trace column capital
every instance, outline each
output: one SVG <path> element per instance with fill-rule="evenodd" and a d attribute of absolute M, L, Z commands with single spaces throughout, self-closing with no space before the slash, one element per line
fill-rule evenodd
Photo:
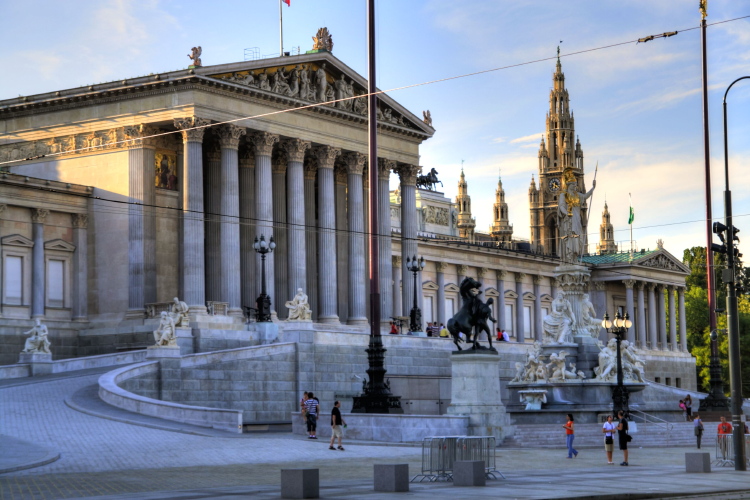
<path fill-rule="evenodd" d="M 367 159 L 366 155 L 356 152 L 347 152 L 342 155 L 342 158 L 348 172 L 349 173 L 358 175 L 362 175 L 364 170 Z"/>
<path fill-rule="evenodd" d="M 334 177 L 336 184 L 343 185 L 347 185 L 348 181 L 348 175 L 346 166 L 342 164 L 337 162 L 334 168 Z"/>
<path fill-rule="evenodd" d="M 533 278 L 533 283 L 537 285 L 541 284 L 544 277 L 543 275 L 533 275 L 532 280 Z"/>
<path fill-rule="evenodd" d="M 518 283 L 520 283 L 525 279 L 526 275 L 525 273 L 517 272 L 515 274 L 515 281 Z"/>
<path fill-rule="evenodd" d="M 369 171 L 367 163 L 367 161 L 365 161 L 365 165 L 363 169 L 362 179 L 363 183 L 363 189 L 365 190 L 369 190 Z"/>
<path fill-rule="evenodd" d="M 634 285 L 636 284 L 636 280 L 630 279 L 626 279 L 628 280 L 623 280 L 623 284 L 625 285 L 626 289 L 633 289 Z"/>
<path fill-rule="evenodd" d="M 243 127 L 232 124 L 226 124 L 218 127 L 217 133 L 218 135 L 221 148 L 234 149 L 238 149 L 240 138 L 244 135 L 246 135 L 247 130 Z"/>
<path fill-rule="evenodd" d="M 306 157 L 303 165 L 304 173 L 304 178 L 310 180 L 314 180 L 316 176 L 318 163 L 316 157 Z"/>
<path fill-rule="evenodd" d="M 287 169 L 288 162 L 288 158 L 286 152 L 282 149 L 274 149 L 272 156 L 272 174 L 285 174 Z"/>
<path fill-rule="evenodd" d="M 591 283 L 594 285 L 595 290 L 600 291 L 605 291 L 606 289 L 606 282 L 602 281 L 595 281 Z"/>
<path fill-rule="evenodd" d="M 682 295 L 684 294 L 686 290 L 686 286 L 676 286 L 678 294 L 678 295 Z"/>
<path fill-rule="evenodd" d="M 49 213 L 49 209 L 35 208 L 32 211 L 32 223 L 44 223 L 45 219 Z"/>
<path fill-rule="evenodd" d="M 252 146 L 245 143 L 239 150 L 238 159 L 240 168 L 255 168 L 255 157 Z"/>
<path fill-rule="evenodd" d="M 302 140 L 298 138 L 292 138 L 290 139 L 285 139 L 279 143 L 280 147 L 285 151 L 289 162 L 304 162 L 306 152 L 311 148 L 311 142 Z"/>
<path fill-rule="evenodd" d="M 500 280 L 504 280 L 507 274 L 507 271 L 505 270 L 500 269 L 495 271 L 496 275 L 496 279 Z"/>
<path fill-rule="evenodd" d="M 484 278 L 489 273 L 489 269 L 484 267 L 480 267 L 482 268 L 477 268 L 477 276 L 480 278 Z"/>
<path fill-rule="evenodd" d="M 416 182 L 417 176 L 421 170 L 420 166 L 402 163 L 398 163 L 394 170 L 399 176 L 400 180 L 403 185 L 407 185 L 416 186 Z"/>
<path fill-rule="evenodd" d="M 3 212 L 6 210 L 7 206 L 6 204 L 0 204 L 0 216 L 2 216 Z"/>
<path fill-rule="evenodd" d="M 335 148 L 331 146 L 324 145 L 312 149 L 312 154 L 318 161 L 318 168 L 327 168 L 332 169 L 334 166 L 336 158 L 340 155 L 341 151 L 339 148 Z"/>
<path fill-rule="evenodd" d="M 129 148 L 138 148 L 146 146 L 153 146 L 154 141 L 143 138 L 160 132 L 159 128 L 146 124 L 139 124 L 137 125 L 128 125 L 123 127 L 124 134 L 127 139 L 126 146 Z"/>
<path fill-rule="evenodd" d="M 88 224 L 88 214 L 78 213 L 71 214 L 73 228 L 86 229 Z"/>
<path fill-rule="evenodd" d="M 667 285 L 666 287 L 669 291 L 670 293 L 674 293 L 677 289 L 678 287 L 675 285 Z"/>
<path fill-rule="evenodd" d="M 385 158 L 378 158 L 378 171 L 379 179 L 386 180 L 390 178 L 391 171 L 395 169 L 396 165 L 396 161 Z"/>
<path fill-rule="evenodd" d="M 664 293 L 665 285 L 660 283 L 656 283 L 658 284 L 655 284 L 655 288 L 658 293 Z"/>
<path fill-rule="evenodd" d="M 461 264 L 456 266 L 457 268 L 457 272 L 459 279 L 463 276 L 466 276 L 468 270 L 468 266 L 466 265 Z"/>
<path fill-rule="evenodd" d="M 278 135 L 265 132 L 256 131 L 247 135 L 248 142 L 252 145 L 256 156 L 271 156 L 272 154 L 274 145 L 280 140 Z"/>
<path fill-rule="evenodd" d="M 202 142 L 206 128 L 210 124 L 210 120 L 209 120 L 193 116 L 192 117 L 176 118 L 174 120 L 174 127 L 182 131 L 183 142 Z"/>
<path fill-rule="evenodd" d="M 402 262 L 402 258 L 399 256 L 394 256 L 396 255 L 392 256 L 392 265 L 396 267 L 396 268 L 400 268 Z"/>
<path fill-rule="evenodd" d="M 636 289 L 639 290 L 643 290 L 644 288 L 645 283 L 642 281 L 636 281 L 635 286 Z"/>
<path fill-rule="evenodd" d="M 207 161 L 217 163 L 221 161 L 221 149 L 219 144 L 217 140 L 213 139 L 207 139 L 203 144 L 203 149 L 206 155 Z"/>
<path fill-rule="evenodd" d="M 437 263 L 436 261 L 436 268 L 437 272 L 442 273 L 447 269 L 448 265 L 448 264 L 442 261 L 438 261 Z"/>
<path fill-rule="evenodd" d="M 654 291 L 657 285 L 656 283 L 650 282 L 645 282 L 644 285 L 645 289 L 649 291 Z"/>

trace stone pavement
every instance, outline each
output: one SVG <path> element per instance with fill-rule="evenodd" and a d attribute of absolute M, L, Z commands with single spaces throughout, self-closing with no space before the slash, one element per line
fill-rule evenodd
<path fill-rule="evenodd" d="M 629 467 L 607 466 L 603 448 L 584 448 L 577 459 L 567 460 L 561 435 L 561 449 L 497 449 L 497 465 L 507 479 L 490 480 L 485 488 L 458 488 L 449 483 L 412 483 L 410 494 L 377 494 L 371 490 L 373 463 L 408 463 L 412 478 L 421 471 L 421 448 L 410 446 L 381 446 L 368 443 L 345 443 L 346 451 L 330 451 L 325 440 L 312 441 L 285 433 L 268 433 L 235 435 L 152 419 L 144 421 L 129 413 L 97 403 L 93 387 L 102 369 L 71 376 L 53 376 L 38 380 L 4 381 L 0 386 L 0 472 L 0 500 L 13 499 L 102 498 L 112 499 L 153 498 L 195 499 L 200 498 L 279 498 L 281 468 L 320 468 L 321 498 L 481 498 L 658 498 L 697 495 L 702 498 L 750 498 L 750 473 L 723 468 L 708 474 L 685 474 L 683 453 L 696 450 L 689 448 L 633 448 Z M 615 459 L 621 462 L 621 454 L 615 451 Z M 36 462 L 38 467 L 20 469 Z"/>

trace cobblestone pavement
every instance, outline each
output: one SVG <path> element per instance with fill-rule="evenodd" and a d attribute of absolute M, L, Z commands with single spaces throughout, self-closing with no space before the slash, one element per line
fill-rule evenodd
<path fill-rule="evenodd" d="M 98 373 L 83 376 L 51 379 L 30 384 L 0 385 L 0 433 L 35 444 L 61 455 L 57 461 L 39 467 L 0 474 L 0 499 L 47 499 L 88 497 L 127 498 L 278 498 L 281 468 L 320 468 L 321 496 L 334 498 L 391 497 L 372 493 L 372 464 L 377 463 L 408 463 L 411 477 L 421 471 L 421 448 L 345 442 L 346 452 L 330 451 L 325 440 L 313 441 L 286 433 L 274 433 L 215 436 L 194 435 L 144 427 L 84 414 L 68 407 L 64 399 L 97 381 Z M 724 469 L 712 474 L 684 474 L 684 455 L 690 448 L 636 448 L 631 451 L 629 467 L 607 466 L 603 449 L 581 449 L 579 458 L 567 460 L 561 437 L 561 449 L 497 449 L 498 468 L 507 476 L 507 480 L 489 481 L 488 488 L 460 489 L 444 483 L 415 483 L 409 496 L 416 498 L 493 496 L 525 498 L 576 497 L 602 495 L 609 492 L 629 492 L 649 496 L 662 492 L 689 494 L 750 489 L 750 474 Z M 615 452 L 615 460 L 621 460 L 620 452 Z"/>

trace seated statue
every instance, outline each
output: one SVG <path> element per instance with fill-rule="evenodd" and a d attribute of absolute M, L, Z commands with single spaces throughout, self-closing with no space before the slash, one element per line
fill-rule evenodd
<path fill-rule="evenodd" d="M 543 328 L 545 344 L 566 343 L 572 342 L 572 327 L 575 322 L 575 319 L 570 302 L 565 297 L 565 292 L 560 291 L 551 304 L 552 312 L 543 318 Z"/>
<path fill-rule="evenodd" d="M 623 340 L 621 343 L 621 361 L 625 380 L 628 379 L 638 382 L 644 382 L 643 366 L 643 362 L 636 354 L 634 346 L 628 340 Z"/>
<path fill-rule="evenodd" d="M 551 370 L 550 380 L 559 380 L 574 379 L 579 376 L 575 373 L 575 367 L 573 367 L 573 371 L 568 371 L 566 367 L 566 361 L 567 351 L 562 351 L 559 353 L 554 353 L 550 355 L 550 362 L 547 366 Z"/>
<path fill-rule="evenodd" d="M 594 371 L 596 380 L 608 381 L 613 379 L 617 373 L 616 366 L 616 340 L 611 338 L 606 347 L 601 342 L 597 342 L 601 350 L 598 356 L 599 364 Z"/>
<path fill-rule="evenodd" d="M 311 321 L 311 310 L 309 304 L 308 297 L 301 288 L 297 288 L 297 293 L 293 299 L 285 303 L 285 307 L 289 309 L 288 321 Z"/>
<path fill-rule="evenodd" d="M 541 359 L 542 355 L 541 345 L 536 340 L 534 343 L 535 350 L 527 352 L 527 358 L 522 376 L 521 376 L 519 381 L 528 382 L 546 381 L 547 377 L 546 367 L 545 366 Z"/>
<path fill-rule="evenodd" d="M 183 327 L 189 327 L 189 307 L 184 301 L 180 301 L 178 297 L 174 297 L 174 302 L 171 307 L 171 315 L 174 322 L 174 326 Z"/>
<path fill-rule="evenodd" d="M 35 326 L 23 334 L 29 334 L 31 335 L 25 342 L 23 353 L 46 354 L 51 354 L 50 347 L 51 345 L 48 339 L 48 330 L 46 325 L 41 324 L 40 319 L 36 317 L 35 322 Z"/>
<path fill-rule="evenodd" d="M 602 320 L 595 317 L 596 313 L 592 304 L 589 298 L 589 294 L 583 294 L 583 298 L 581 304 L 581 317 L 580 326 L 590 333 L 591 337 L 598 338 Z"/>
<path fill-rule="evenodd" d="M 153 333 L 157 346 L 177 346 L 175 324 L 173 316 L 165 311 L 162 311 L 159 327 Z"/>

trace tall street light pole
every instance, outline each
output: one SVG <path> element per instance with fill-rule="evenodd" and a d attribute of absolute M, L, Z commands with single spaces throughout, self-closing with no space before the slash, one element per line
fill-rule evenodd
<path fill-rule="evenodd" d="M 253 246 L 255 250 L 261 257 L 261 293 L 256 300 L 256 318 L 257 322 L 271 322 L 271 300 L 266 291 L 266 254 L 273 252 L 276 246 L 272 235 L 267 245 L 264 235 L 261 235 L 259 240 L 256 236 Z"/>
<path fill-rule="evenodd" d="M 410 313 L 410 325 L 409 327 L 411 332 L 422 332 L 422 316 L 421 311 L 418 306 L 417 281 L 418 274 L 425 266 L 425 262 L 423 257 L 418 261 L 416 256 L 411 259 L 407 256 L 407 269 L 414 274 L 414 283 L 413 306 Z"/>
<path fill-rule="evenodd" d="M 609 320 L 609 316 L 606 312 L 602 322 L 602 326 L 606 331 L 615 335 L 617 352 L 616 356 L 617 384 L 613 391 L 613 414 L 617 415 L 620 410 L 624 412 L 626 419 L 629 415 L 629 392 L 627 388 L 624 384 L 624 378 L 622 366 L 621 351 L 621 342 L 626 335 L 628 330 L 632 325 L 627 312 L 621 317 L 619 311 L 615 315 L 614 322 Z"/>
<path fill-rule="evenodd" d="M 738 238 L 734 235 L 739 231 L 733 228 L 731 194 L 729 187 L 728 148 L 727 129 L 727 94 L 734 84 L 741 80 L 750 79 L 750 76 L 744 76 L 731 83 L 724 94 L 723 105 L 724 149 L 725 177 L 725 217 L 726 235 L 725 240 L 727 260 L 727 268 L 723 273 L 723 280 L 727 286 L 727 322 L 728 330 L 731 408 L 733 431 L 733 441 L 735 470 L 746 471 L 746 459 L 744 437 L 744 424 L 741 420 L 743 403 L 741 378 L 738 307 L 736 294 L 735 273 L 735 255 L 734 240 Z"/>

